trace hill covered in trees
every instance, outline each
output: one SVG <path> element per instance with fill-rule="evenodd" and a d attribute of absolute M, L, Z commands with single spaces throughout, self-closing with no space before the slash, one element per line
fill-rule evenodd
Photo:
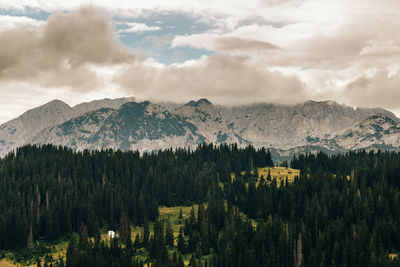
<path fill-rule="evenodd" d="M 194 152 L 187 149 L 167 150 L 152 154 L 106 150 L 75 152 L 67 148 L 50 146 L 26 146 L 0 160 L 0 250 L 36 249 L 37 241 L 53 242 L 61 237 L 68 237 L 70 241 L 65 259 L 47 263 L 56 266 L 141 266 L 148 264 L 155 266 L 183 266 L 188 257 L 190 266 L 400 266 L 396 255 L 400 249 L 400 154 L 392 152 L 352 152 L 342 155 L 328 156 L 322 153 L 315 155 L 303 155 L 293 159 L 289 166 L 300 171 L 300 175 L 291 182 L 282 179 L 279 184 L 269 177 L 257 177 L 257 167 L 273 166 L 269 151 L 249 147 L 241 149 L 234 145 L 210 145 L 200 145 Z M 182 226 L 178 233 L 172 231 L 171 222 L 160 219 L 159 206 L 191 205 L 199 203 L 197 210 L 192 210 L 188 216 L 181 218 Z M 101 239 L 101 229 L 118 229 L 119 238 L 111 241 Z M 143 230 L 132 239 L 131 231 L 134 226 Z"/>

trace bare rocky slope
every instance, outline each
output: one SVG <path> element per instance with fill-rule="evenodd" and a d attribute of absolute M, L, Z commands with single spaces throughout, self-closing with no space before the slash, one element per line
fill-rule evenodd
<path fill-rule="evenodd" d="M 373 108 L 369 109 L 363 108 L 353 108 L 345 105 L 341 105 L 332 101 L 307 101 L 307 102 L 295 105 L 287 105 L 267 104 L 233 107 L 219 107 L 221 113 L 234 131 L 245 140 L 257 147 L 264 146 L 285 149 L 312 144 L 316 141 L 323 139 L 329 139 L 333 138 L 341 132 L 351 128 L 360 122 L 376 114 L 384 114 L 389 117 L 397 120 L 396 116 L 392 113 L 386 110 L 378 108 Z"/>
<path fill-rule="evenodd" d="M 86 103 L 82 103 L 73 107 L 71 107 L 65 103 L 59 100 L 54 100 L 44 105 L 27 111 L 20 116 L 1 125 L 0 126 L 0 156 L 3 156 L 10 151 L 18 147 L 31 142 L 32 138 L 48 127 L 59 125 L 71 119 L 82 115 L 88 112 L 96 110 L 100 108 L 114 108 L 118 109 L 122 104 L 135 100 L 132 98 L 119 98 L 117 99 L 109 99 L 97 100 Z"/>
<path fill-rule="evenodd" d="M 371 149 L 398 149 L 400 146 L 400 122 L 396 119 L 381 113 L 372 116 L 359 123 L 355 126 L 345 131 L 332 139 L 321 140 L 315 143 L 316 145 L 330 149 L 335 149 L 337 146 L 344 150 Z"/>

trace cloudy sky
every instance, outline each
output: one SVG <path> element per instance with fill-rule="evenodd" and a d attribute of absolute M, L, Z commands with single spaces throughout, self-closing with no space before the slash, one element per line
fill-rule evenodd
<path fill-rule="evenodd" d="M 319 100 L 333 100 L 353 106 L 374 107 L 379 105 L 400 115 L 400 0 L 190 0 L 149 0 L 143 1 L 121 0 L 107 1 L 103 0 L 81 1 L 0 0 L 0 124 L 15 117 L 28 109 L 57 98 L 71 105 L 100 98 L 128 96 L 156 101 L 184 102 L 204 97 L 215 103 L 232 105 L 265 102 L 292 104 L 310 99 Z"/>

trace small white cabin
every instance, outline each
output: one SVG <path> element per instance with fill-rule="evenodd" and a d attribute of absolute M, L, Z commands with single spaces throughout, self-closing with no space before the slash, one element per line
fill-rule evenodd
<path fill-rule="evenodd" d="M 108 237 L 112 238 L 116 238 L 116 233 L 114 231 L 110 230 L 109 230 L 107 234 Z"/>

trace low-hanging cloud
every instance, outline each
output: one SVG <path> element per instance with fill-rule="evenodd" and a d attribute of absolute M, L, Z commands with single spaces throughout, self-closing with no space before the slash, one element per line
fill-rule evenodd
<path fill-rule="evenodd" d="M 386 70 L 380 70 L 370 77 L 364 75 L 349 83 L 343 93 L 345 98 L 347 98 L 350 103 L 356 106 L 367 106 L 384 107 L 395 110 L 399 108 L 400 90 L 400 72 L 391 73 Z"/>
<path fill-rule="evenodd" d="M 84 7 L 66 14 L 62 13 L 56 13 L 49 18 L 42 28 L 20 27 L 0 31 L 0 76 L 0 80 L 8 80 L 27 81 L 48 86 L 70 86 L 77 90 L 92 89 L 98 84 L 95 73 L 91 71 L 89 64 L 117 64 L 132 61 L 137 58 L 121 45 L 113 33 L 113 26 L 109 17 L 105 11 L 92 7 Z"/>
<path fill-rule="evenodd" d="M 239 104 L 259 102 L 294 103 L 308 99 L 308 94 L 304 87 L 304 84 L 295 75 L 287 76 L 277 71 L 270 71 L 259 67 L 246 61 L 245 57 L 222 55 L 214 55 L 209 57 L 204 57 L 200 61 L 190 65 L 174 65 L 161 68 L 157 68 L 140 64 L 132 65 L 128 67 L 116 78 L 116 82 L 120 84 L 123 88 L 137 97 L 145 99 L 151 99 L 161 101 L 169 101 L 182 102 L 197 98 L 206 97 L 215 102 L 221 104 Z"/>

